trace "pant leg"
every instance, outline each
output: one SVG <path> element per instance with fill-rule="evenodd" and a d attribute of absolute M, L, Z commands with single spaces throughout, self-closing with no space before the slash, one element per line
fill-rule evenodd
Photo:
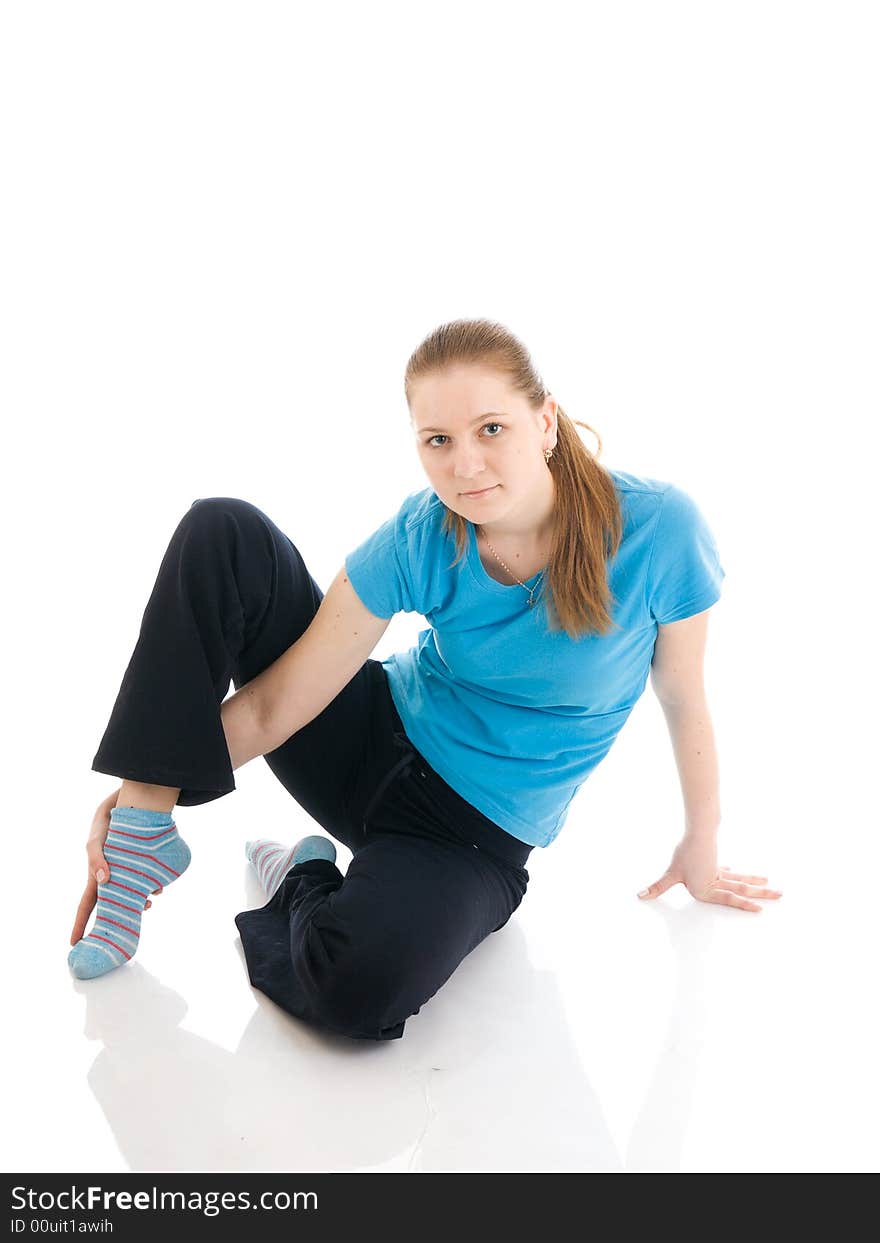
<path fill-rule="evenodd" d="M 179 806 L 200 805 L 235 790 L 235 783 L 219 710 L 232 680 L 237 690 L 273 662 L 307 629 L 324 597 L 294 543 L 256 506 L 239 498 L 221 497 L 196 500 L 174 530 L 142 619 L 139 637 L 91 769 L 123 778 L 180 788 Z M 384 671 L 379 663 L 370 659 L 316 719 L 264 758 L 273 772 L 310 815 L 353 850 L 362 843 L 357 815 L 367 797 L 373 768 L 383 769 L 388 746 L 387 707 L 381 694 Z"/>
<path fill-rule="evenodd" d="M 527 870 L 502 864 L 470 844 L 435 837 L 374 832 L 352 860 L 344 880 L 335 865 L 319 859 L 294 866 L 265 908 L 236 915 L 251 983 L 292 1015 L 329 1031 L 360 1038 L 383 1040 L 401 1038 L 407 1021 L 442 987 L 465 957 L 491 933 L 502 927 L 522 900 L 528 880 Z"/>
<path fill-rule="evenodd" d="M 507 922 L 524 897 L 530 876 L 524 865 L 532 848 L 503 831 L 453 790 L 403 735 L 404 761 L 393 766 L 376 788 L 367 810 L 365 843 L 352 859 L 344 879 L 336 865 L 319 859 L 294 866 L 265 907 L 236 915 L 251 983 L 292 1015 L 335 1032 L 376 1040 L 400 1038 L 406 1020 L 433 996 L 471 950 Z"/>

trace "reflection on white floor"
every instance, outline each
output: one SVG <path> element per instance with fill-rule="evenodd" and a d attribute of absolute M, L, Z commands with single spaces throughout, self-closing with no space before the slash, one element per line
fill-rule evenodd
<path fill-rule="evenodd" d="M 786 895 L 756 915 L 695 902 L 679 887 L 648 906 L 634 892 L 660 875 L 675 840 L 669 823 L 626 828 L 639 794 L 620 807 L 621 772 L 612 770 L 550 849 L 532 853 L 529 894 L 509 924 L 477 948 L 395 1042 L 359 1042 L 311 1030 L 249 987 L 233 915 L 265 901 L 242 853 L 256 821 L 283 825 L 276 835 L 294 840 L 315 826 L 257 764 L 241 772 L 236 793 L 205 808 L 177 808 L 179 829 L 193 848 L 194 864 L 185 882 L 155 899 L 135 961 L 97 981 L 76 981 L 66 973 L 66 941 L 82 882 L 82 842 L 64 842 L 45 885 L 50 914 L 33 932 L 35 970 L 16 957 L 7 1034 L 10 1108 L 3 1168 L 12 1171 L 765 1171 L 877 1169 L 877 1025 L 865 972 L 869 900 L 856 875 L 846 895 L 832 891 L 794 856 L 778 869 L 779 845 L 761 847 L 755 830 L 724 864 L 763 871 Z M 10 894 L 22 927 L 26 890 Z"/>

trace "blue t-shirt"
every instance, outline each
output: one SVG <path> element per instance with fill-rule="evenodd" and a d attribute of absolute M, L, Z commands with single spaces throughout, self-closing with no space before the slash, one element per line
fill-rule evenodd
<path fill-rule="evenodd" d="M 621 504 L 624 531 L 617 554 L 607 562 L 612 617 L 620 629 L 572 640 L 564 631 L 550 632 L 543 594 L 531 608 L 523 586 L 502 584 L 490 576 L 480 560 L 473 524 L 469 522 L 467 555 L 451 570 L 456 554 L 454 534 L 441 531 L 445 507 L 431 487 L 409 495 L 392 517 L 345 558 L 345 569 L 361 601 L 378 618 L 411 611 L 429 621 L 414 647 L 382 660 L 399 715 L 412 744 L 455 791 L 510 834 L 533 846 L 547 847 L 561 831 L 574 795 L 609 749 L 646 685 L 659 623 L 677 621 L 707 609 L 719 599 L 723 570 L 712 533 L 692 498 L 672 484 L 609 469 Z"/>

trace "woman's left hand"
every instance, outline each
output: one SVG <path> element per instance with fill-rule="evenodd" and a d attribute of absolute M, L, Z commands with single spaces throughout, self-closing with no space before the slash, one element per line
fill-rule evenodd
<path fill-rule="evenodd" d="M 782 891 L 763 887 L 768 877 L 736 873 L 717 865 L 717 849 L 715 840 L 684 837 L 675 849 L 669 867 L 659 880 L 638 894 L 639 899 L 653 899 L 678 883 L 683 883 L 692 896 L 701 901 L 727 905 L 753 912 L 760 912 L 763 908 L 751 899 L 758 898 L 780 898 Z"/>

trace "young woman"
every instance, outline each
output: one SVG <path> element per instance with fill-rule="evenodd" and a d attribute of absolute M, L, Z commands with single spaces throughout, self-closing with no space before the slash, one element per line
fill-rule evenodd
<path fill-rule="evenodd" d="M 260 754 L 297 802 L 354 856 L 343 877 L 331 839 L 311 834 L 293 847 L 262 838 L 245 846 L 270 899 L 264 907 L 236 915 L 251 983 L 291 1014 L 323 1028 L 363 1039 L 395 1039 L 479 942 L 505 925 L 526 894 L 528 853 L 556 839 L 579 787 L 608 751 L 651 676 L 669 726 L 685 802 L 685 830 L 665 874 L 639 897 L 655 896 L 680 881 L 698 899 L 758 912 L 756 898 L 779 898 L 760 878 L 717 867 L 716 840 L 720 818 L 716 753 L 701 673 L 708 617 L 724 576 L 711 532 L 693 501 L 677 486 L 601 467 L 541 380 L 522 344 L 499 323 L 465 319 L 441 326 L 420 345 L 406 366 L 405 391 L 418 452 L 430 486 L 407 497 L 394 515 L 348 556 L 324 597 L 292 541 L 261 511 L 245 500 L 220 497 L 195 501 L 174 532 L 144 614 L 140 634 L 92 768 L 124 779 L 97 811 L 87 846 L 89 877 L 71 936 L 70 969 L 81 979 L 103 974 L 133 957 L 149 897 L 184 872 L 191 857 L 171 815 L 173 807 L 202 804 L 234 790 L 233 770 Z M 430 622 L 415 647 L 379 662 L 369 657 L 393 615 L 413 611 Z M 82 936 L 97 901 L 94 930 Z"/>

